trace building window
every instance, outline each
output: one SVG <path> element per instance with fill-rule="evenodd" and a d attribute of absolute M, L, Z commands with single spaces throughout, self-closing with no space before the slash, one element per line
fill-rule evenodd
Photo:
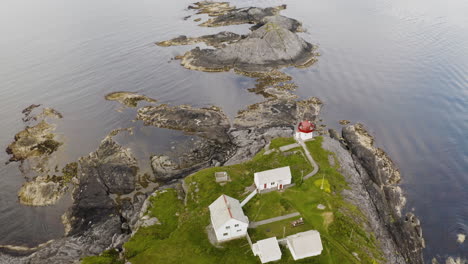
<path fill-rule="evenodd" d="M 229 234 L 227 233 L 223 233 L 223 236 L 227 236 Z"/>
<path fill-rule="evenodd" d="M 238 224 L 233 225 L 236 227 L 237 227 L 240 225 Z"/>
<path fill-rule="evenodd" d="M 230 226 L 226 226 L 226 229 L 230 229 Z"/>
<path fill-rule="evenodd" d="M 237 232 L 241 232 L 243 230 L 239 229 L 238 228 Z"/>
<path fill-rule="evenodd" d="M 276 182 L 272 182 L 271 185 L 274 185 L 275 183 Z"/>

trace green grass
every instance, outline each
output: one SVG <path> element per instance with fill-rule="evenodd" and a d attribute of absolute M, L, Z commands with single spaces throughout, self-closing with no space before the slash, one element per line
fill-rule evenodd
<path fill-rule="evenodd" d="M 313 227 L 305 220 L 303 225 L 292 227 L 291 222 L 299 219 L 302 216 L 298 216 L 284 220 L 264 225 L 262 225 L 254 229 L 249 229 L 249 234 L 251 237 L 252 241 L 256 241 L 264 239 L 271 237 L 275 237 L 278 239 L 285 238 L 283 237 L 287 236 L 313 229 Z"/>
<path fill-rule="evenodd" d="M 279 137 L 281 138 L 276 138 L 272 140 L 271 141 L 270 145 L 270 149 L 278 148 L 282 146 L 288 145 L 296 143 L 297 142 L 293 139 L 295 138 L 289 138 Z"/>
<path fill-rule="evenodd" d="M 319 188 L 328 193 L 332 192 L 331 191 L 330 183 L 329 183 L 327 179 L 318 179 L 314 181 L 315 186 Z"/>
<path fill-rule="evenodd" d="M 100 256 L 92 256 L 83 258 L 81 263 L 84 264 L 124 264 L 124 260 L 119 260 L 119 254 L 116 250 L 112 249 L 113 250 L 108 250 L 103 252 Z"/>
<path fill-rule="evenodd" d="M 241 200 L 249 194 L 244 189 L 253 184 L 253 173 L 259 171 L 290 165 L 294 180 L 298 179 L 303 169 L 305 174 L 311 171 L 311 167 L 300 152 L 286 156 L 277 151 L 265 156 L 262 151 L 249 162 L 231 166 L 204 169 L 186 178 L 185 182 L 188 190 L 185 207 L 177 197 L 176 191 L 168 190 L 151 199 L 152 206 L 148 213 L 160 220 L 162 224 L 140 229 L 124 246 L 126 259 L 133 264 L 172 263 L 202 264 L 209 263 L 260 263 L 259 259 L 253 255 L 246 240 L 240 239 L 222 244 L 222 248 L 213 247 L 209 242 L 205 229 L 210 222 L 208 206 L 223 193 Z M 383 261 L 375 239 L 372 234 L 365 232 L 361 224 L 367 220 L 357 207 L 344 201 L 340 194 L 347 186 L 344 178 L 336 169 L 340 167 L 337 161 L 333 168 L 328 162 L 328 155 L 334 155 L 321 148 L 322 139 L 318 137 L 313 141 L 307 142 L 307 146 L 320 168 L 319 172 L 313 177 L 296 186 L 283 191 L 257 195 L 244 208 L 246 215 L 252 220 L 260 220 L 299 211 L 306 224 L 292 228 L 290 223 L 298 217 L 248 230 L 254 242 L 259 239 L 275 236 L 279 238 L 283 237 L 283 231 L 287 235 L 316 228 L 320 232 L 324 249 L 320 256 L 294 261 L 287 249 L 282 248 L 283 256 L 279 263 L 379 263 Z M 227 171 L 232 181 L 223 186 L 215 183 L 214 172 Z M 322 178 L 326 179 L 324 185 L 330 192 L 323 191 L 314 182 L 321 182 Z M 326 205 L 326 210 L 316 209 L 318 204 Z M 352 255 L 353 251 L 359 255 L 360 261 Z M 289 144 L 286 140 L 281 139 L 282 143 Z"/>
<path fill-rule="evenodd" d="M 285 215 L 291 213 L 296 212 L 296 210 L 289 201 L 285 199 L 281 196 L 280 192 L 271 192 L 263 194 L 258 194 L 253 198 L 243 207 L 244 213 L 248 216 L 250 221 L 258 221 L 268 219 L 274 217 Z"/>

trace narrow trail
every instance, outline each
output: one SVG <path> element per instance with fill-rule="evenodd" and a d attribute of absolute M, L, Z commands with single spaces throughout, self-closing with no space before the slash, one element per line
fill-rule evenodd
<path fill-rule="evenodd" d="M 304 142 L 300 139 L 297 140 L 297 141 L 302 147 L 304 151 L 307 158 L 313 167 L 314 168 L 313 171 L 305 176 L 304 176 L 303 180 L 307 180 L 309 178 L 313 176 L 319 171 L 319 167 L 318 165 L 313 158 Z"/>
<path fill-rule="evenodd" d="M 299 216 L 300 216 L 300 213 L 298 212 L 294 212 L 296 213 L 293 213 L 286 215 L 275 217 L 268 219 L 256 222 L 250 222 L 249 227 L 250 228 L 255 228 L 259 226 L 275 222 L 280 221 L 294 217 Z"/>

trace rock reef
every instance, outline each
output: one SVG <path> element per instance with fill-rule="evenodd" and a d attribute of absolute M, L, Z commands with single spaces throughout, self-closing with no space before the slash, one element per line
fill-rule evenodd
<path fill-rule="evenodd" d="M 128 107 L 137 107 L 138 102 L 143 101 L 148 101 L 146 102 L 152 103 L 156 102 L 156 100 L 143 95 L 141 95 L 131 92 L 112 92 L 114 93 L 107 94 L 105 97 L 106 100 L 112 101 L 116 101 Z"/>
<path fill-rule="evenodd" d="M 46 119 L 51 118 L 59 119 L 63 118 L 62 114 L 51 108 L 43 108 L 39 114 L 34 114 L 35 109 L 39 108 L 42 105 L 34 104 L 21 111 L 25 115 L 22 119 L 26 125 L 25 129 L 19 132 L 15 136 L 15 140 L 7 147 L 6 151 L 10 156 L 9 162 L 19 162 L 19 168 L 23 175 L 28 181 L 23 184 L 18 193 L 19 202 L 25 205 L 34 206 L 41 206 L 52 205 L 58 201 L 68 189 L 67 185 L 70 181 L 71 177 L 66 177 L 65 173 L 60 174 L 56 160 L 56 153 L 63 143 L 55 133 L 56 125 L 46 121 Z"/>
<path fill-rule="evenodd" d="M 49 155 L 56 151 L 62 143 L 56 140 L 55 136 L 52 132 L 55 130 L 55 126 L 50 124 L 43 120 L 37 124 L 31 127 L 27 126 L 23 131 L 21 131 L 15 135 L 15 141 L 13 142 L 7 147 L 6 152 L 11 155 L 10 161 L 22 161 L 32 157 L 39 157 Z"/>
<path fill-rule="evenodd" d="M 185 45 L 190 45 L 202 42 L 210 46 L 217 48 L 221 48 L 238 41 L 243 38 L 243 36 L 232 32 L 223 31 L 218 33 L 209 35 L 205 35 L 198 37 L 188 37 L 184 35 L 165 41 L 157 42 L 156 45 L 164 47 L 172 46 Z"/>

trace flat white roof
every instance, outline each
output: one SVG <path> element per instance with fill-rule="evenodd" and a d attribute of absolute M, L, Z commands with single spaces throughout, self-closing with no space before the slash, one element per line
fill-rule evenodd
<path fill-rule="evenodd" d="M 303 232 L 299 233 L 287 237 L 288 247 L 289 245 L 290 250 L 294 252 L 298 259 L 307 257 L 320 254 L 323 249 L 319 232 L 315 230 L 310 230 Z"/>
<path fill-rule="evenodd" d="M 287 167 L 283 167 L 264 171 L 255 173 L 254 175 L 258 180 L 260 185 L 261 184 L 275 182 L 281 180 L 290 179 L 292 178 L 291 173 L 290 166 L 285 166 Z"/>
<path fill-rule="evenodd" d="M 235 219 L 248 224 L 249 222 L 248 218 L 245 215 L 242 209 L 238 200 L 223 194 L 212 203 L 209 207 L 210 212 L 213 226 L 215 230 L 222 226 L 231 219 Z"/>
<path fill-rule="evenodd" d="M 267 239 L 261 240 L 252 245 L 254 246 L 253 247 L 254 255 L 258 255 L 262 263 L 266 263 L 271 261 L 275 261 L 281 259 L 282 254 L 279 246 L 276 237 L 272 237 Z"/>

